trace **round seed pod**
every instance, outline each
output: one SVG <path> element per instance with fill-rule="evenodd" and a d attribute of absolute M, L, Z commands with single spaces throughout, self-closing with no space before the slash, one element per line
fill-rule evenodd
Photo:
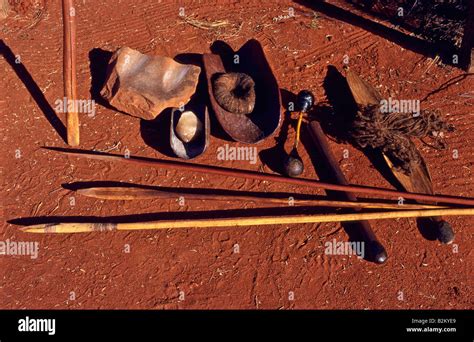
<path fill-rule="evenodd" d="M 214 96 L 219 105 L 227 111 L 236 114 L 244 115 L 249 114 L 254 110 L 256 97 L 255 92 L 255 84 L 253 80 L 249 75 L 242 73 L 223 73 L 216 77 L 213 82 L 213 88 Z"/>

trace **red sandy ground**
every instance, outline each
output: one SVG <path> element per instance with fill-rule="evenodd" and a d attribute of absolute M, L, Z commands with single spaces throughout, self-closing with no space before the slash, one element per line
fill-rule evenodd
<path fill-rule="evenodd" d="M 472 218 L 448 218 L 455 228 L 458 253 L 453 252 L 453 246 L 423 239 L 413 219 L 375 221 L 371 224 L 390 255 L 388 262 L 380 266 L 353 257 L 324 255 L 324 243 L 330 240 L 347 241 L 347 236 L 338 223 L 197 230 L 119 232 L 76 235 L 27 235 L 7 220 L 36 216 L 117 216 L 144 213 L 177 212 L 176 219 L 183 213 L 205 210 L 241 209 L 242 205 L 234 203 L 188 202 L 182 208 L 174 201 L 114 202 L 75 196 L 75 206 L 70 205 L 71 192 L 61 184 L 80 181 L 105 180 L 175 187 L 211 187 L 235 190 L 322 193 L 311 189 L 298 189 L 278 184 L 135 167 L 78 159 L 43 150 L 41 146 L 67 147 L 8 63 L 1 58 L 1 194 L 3 215 L 1 241 L 39 241 L 39 256 L 35 261 L 26 256 L 0 256 L 0 308 L 165 308 L 238 309 L 271 308 L 368 309 L 437 308 L 452 309 L 473 308 L 472 293 Z M 122 46 L 129 46 L 145 53 L 175 56 L 180 53 L 205 53 L 215 39 L 224 39 L 235 49 L 251 38 L 257 38 L 264 46 L 281 87 L 295 93 L 304 88 L 311 89 L 320 101 L 325 99 L 322 83 L 330 64 L 341 69 L 343 56 L 348 54 L 351 66 L 384 94 L 406 98 L 420 98 L 463 73 L 459 69 L 431 63 L 429 59 L 352 25 L 322 16 L 314 21 L 312 11 L 290 1 L 209 1 L 194 4 L 190 1 L 78 1 L 78 91 L 80 98 L 90 98 L 91 79 L 89 53 L 94 47 L 112 51 Z M 25 4 L 0 24 L 3 41 L 20 59 L 50 104 L 62 96 L 62 23 L 60 1 L 39 1 L 41 12 Z M 447 120 L 457 126 L 457 132 L 448 135 L 449 150 L 437 151 L 420 146 L 430 168 L 436 192 L 473 197 L 474 130 L 472 77 L 466 77 L 430 97 L 427 106 L 441 109 Z M 140 135 L 140 120 L 98 105 L 96 117 L 81 116 L 81 148 L 101 150 L 159 158 L 170 158 L 146 144 Z M 382 187 L 391 187 L 362 153 L 350 146 L 331 142 L 331 146 L 350 182 Z M 225 144 L 240 145 L 213 136 L 208 151 L 194 162 L 242 169 L 272 171 L 259 160 L 254 166 L 246 161 L 217 161 L 217 148 Z M 184 7 L 186 15 L 209 20 L 227 19 L 232 25 L 222 29 L 203 30 L 184 23 L 178 15 L 179 7 Z M 306 167 L 303 177 L 317 178 L 307 152 L 303 147 L 301 151 Z M 277 20 L 272 19 L 285 14 L 290 6 L 296 9 L 296 18 Z M 259 152 L 273 146 L 276 140 L 269 138 L 257 147 Z M 162 133 L 156 135 L 157 142 L 168 135 L 164 124 Z M 349 149 L 349 159 L 342 158 L 344 149 Z M 453 158 L 453 149 L 459 150 L 459 158 Z M 249 203 L 244 208 L 258 208 L 257 204 Z M 294 139 L 294 129 L 290 128 L 289 139 Z M 123 252 L 126 245 L 130 245 L 130 253 Z M 75 300 L 70 300 L 71 291 L 75 293 Z M 240 253 L 233 253 L 237 243 Z M 18 149 L 22 157 L 14 158 Z"/>

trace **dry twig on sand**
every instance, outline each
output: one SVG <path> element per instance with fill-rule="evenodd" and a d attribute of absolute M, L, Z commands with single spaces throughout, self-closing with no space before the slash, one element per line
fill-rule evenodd
<path fill-rule="evenodd" d="M 192 17 L 187 16 L 183 16 L 183 21 L 188 24 L 195 27 L 206 30 L 215 29 L 217 28 L 229 26 L 230 24 L 228 20 L 218 20 L 214 21 L 204 20 L 199 20 Z"/>

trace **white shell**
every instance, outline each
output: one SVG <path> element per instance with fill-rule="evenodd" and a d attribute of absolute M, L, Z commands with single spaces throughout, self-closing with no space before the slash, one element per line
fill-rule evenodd
<path fill-rule="evenodd" d="M 177 137 L 182 141 L 186 143 L 190 142 L 196 138 L 201 134 L 203 127 L 202 123 L 196 115 L 191 111 L 186 111 L 181 114 L 175 129 Z"/>

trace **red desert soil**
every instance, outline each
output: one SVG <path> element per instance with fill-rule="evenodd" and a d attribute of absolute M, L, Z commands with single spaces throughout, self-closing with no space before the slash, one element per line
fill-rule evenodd
<path fill-rule="evenodd" d="M 149 218 L 200 216 L 203 210 L 240 210 L 243 206 L 235 203 L 188 202 L 183 206 L 171 201 L 119 202 L 96 200 L 76 195 L 62 187 L 64 183 L 95 181 L 118 181 L 152 185 L 318 194 L 323 192 L 278 184 L 136 167 L 73 158 L 39 148 L 43 146 L 67 147 L 31 94 L 4 57 L 0 61 L 1 85 L 1 195 L 3 219 L 0 241 L 38 241 L 39 257 L 0 255 L 0 308 L 150 308 L 249 309 L 257 308 L 380 309 L 472 309 L 473 219 L 457 217 L 448 218 L 456 232 L 455 246 L 423 239 L 413 219 L 375 221 L 371 224 L 390 255 L 387 263 L 380 266 L 353 257 L 324 255 L 325 241 L 347 241 L 347 235 L 338 223 L 220 229 L 99 233 L 72 235 L 28 235 L 6 221 L 26 217 L 57 216 L 92 217 L 160 213 Z M 429 59 L 355 26 L 324 16 L 291 1 L 232 1 L 216 0 L 198 4 L 188 1 L 102 1 L 93 2 L 76 1 L 78 24 L 78 95 L 87 100 L 100 83 L 104 53 L 126 45 L 144 53 L 174 56 L 184 53 L 206 53 L 214 40 L 223 39 L 236 49 L 250 38 L 257 38 L 264 46 L 281 88 L 295 93 L 304 88 L 311 89 L 320 101 L 326 100 L 323 81 L 331 64 L 341 70 L 344 55 L 350 56 L 350 66 L 387 96 L 420 99 L 452 79 L 452 84 L 429 97 L 425 108 L 439 108 L 448 122 L 456 125 L 457 131 L 447 136 L 448 150 L 438 151 L 419 145 L 431 170 L 436 192 L 473 197 L 474 130 L 473 109 L 473 77 L 463 77 L 461 69 L 434 63 Z M 21 62 L 39 88 L 35 96 L 41 104 L 41 93 L 52 107 L 62 95 L 62 23 L 60 1 L 31 1 L 39 6 L 21 6 L 0 24 L 3 42 Z M 169 159 L 167 120 L 154 130 L 145 124 L 145 141 L 140 133 L 141 121 L 98 104 L 95 117 L 81 116 L 81 148 Z M 331 146 L 350 182 L 382 187 L 391 187 L 363 154 L 351 146 L 331 141 Z M 214 124 L 210 148 L 194 162 L 234 168 L 272 172 L 259 158 L 255 165 L 245 161 L 222 161 L 217 159 L 217 148 L 227 145 L 244 146 L 227 140 Z M 179 15 L 179 7 L 184 7 L 186 16 L 203 20 L 228 20 L 229 26 L 206 30 L 185 23 Z M 303 178 L 317 178 L 306 148 L 300 148 L 306 166 Z M 257 146 L 259 153 L 274 146 L 276 140 L 272 136 Z M 255 216 L 262 212 L 256 203 L 243 205 Z M 289 150 L 295 132 L 292 125 L 285 148 Z M 285 18 L 289 7 L 295 8 L 295 18 Z M 343 159 L 344 149 L 349 150 L 349 158 Z"/>

